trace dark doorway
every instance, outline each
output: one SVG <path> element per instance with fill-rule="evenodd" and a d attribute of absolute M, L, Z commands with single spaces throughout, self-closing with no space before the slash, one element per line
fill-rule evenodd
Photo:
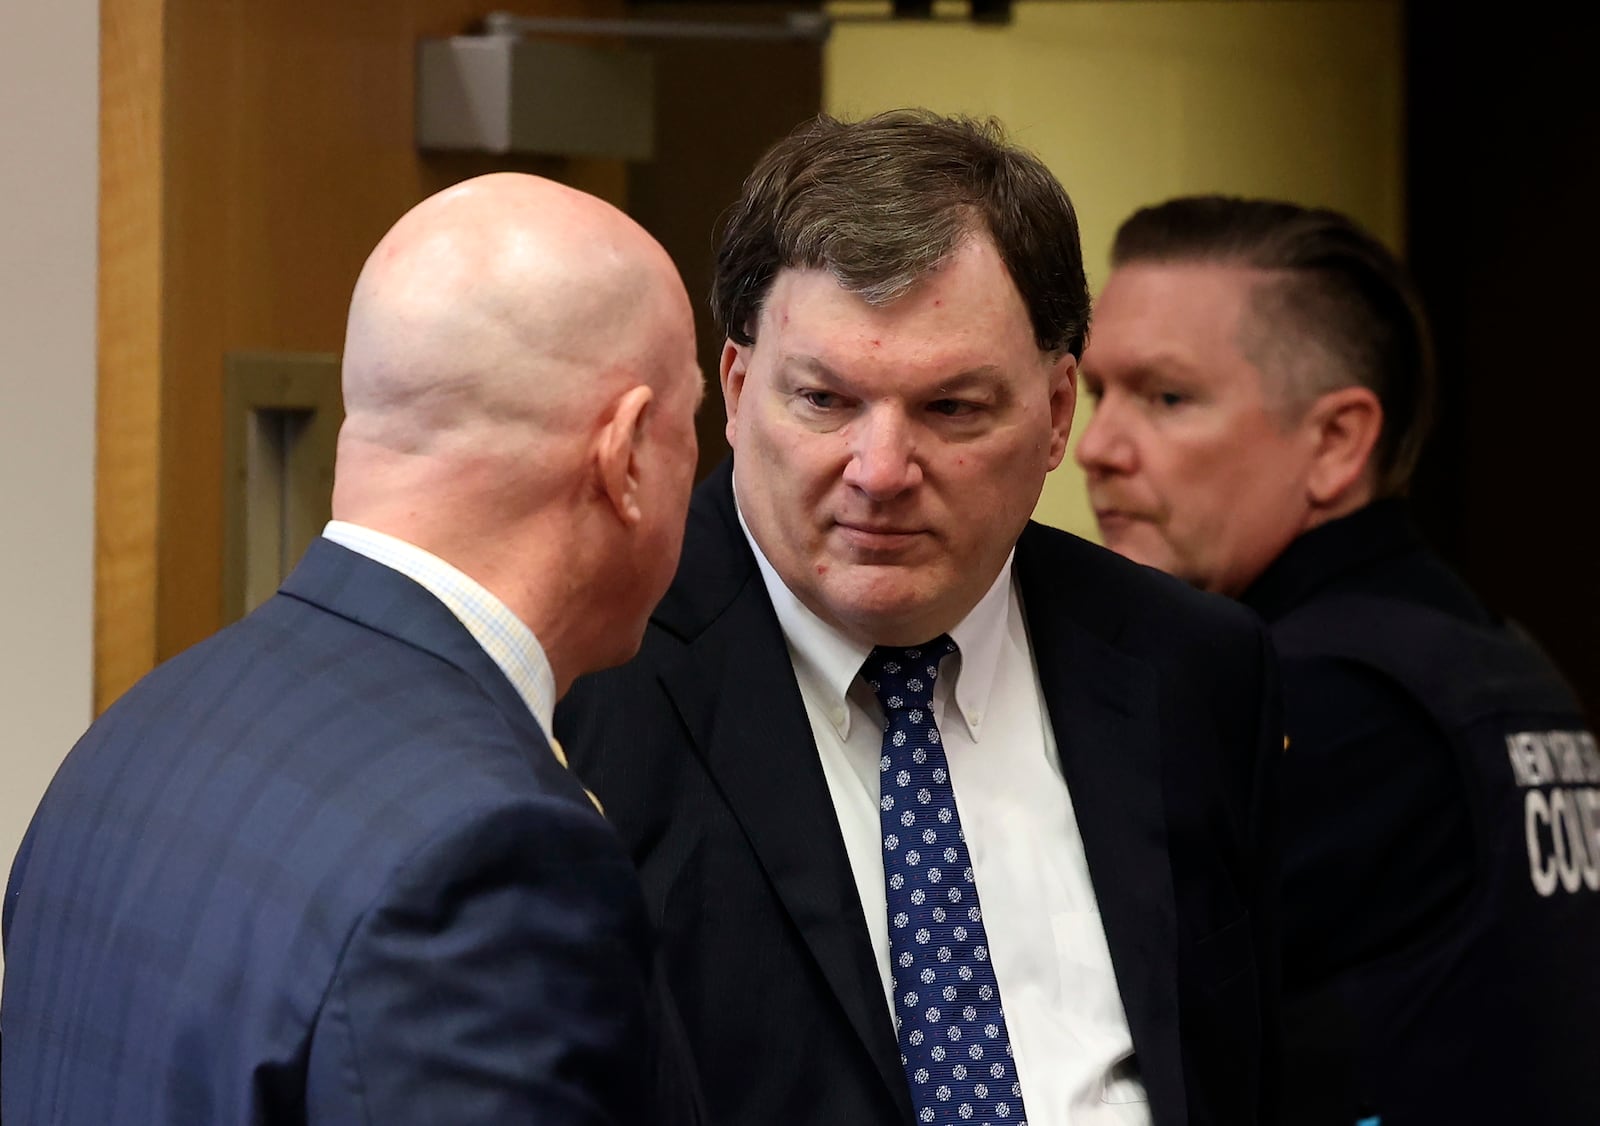
<path fill-rule="evenodd" d="M 1518 620 L 1543 643 L 1579 692 L 1591 717 L 1600 717 L 1600 586 L 1583 524 L 1593 518 L 1600 392 L 1593 366 L 1597 260 L 1600 256 L 1595 200 L 1600 200 L 1600 99 L 1585 38 L 1531 8 L 1513 18 L 1489 20 L 1458 5 L 1412 2 L 1407 13 L 1409 256 L 1433 322 L 1441 370 L 1442 411 L 1417 489 L 1418 512 L 1429 535 L 1496 611 Z"/>
<path fill-rule="evenodd" d="M 656 61 L 656 155 L 653 161 L 630 166 L 627 192 L 629 212 L 661 241 L 679 266 L 696 307 L 696 327 L 701 365 L 708 381 L 707 399 L 698 419 L 701 477 L 727 454 L 717 368 L 723 337 L 712 321 L 707 300 L 711 281 L 714 231 L 720 215 L 737 198 L 746 174 L 769 146 L 822 109 L 822 43 L 797 39 L 789 41 L 685 38 L 650 41 Z M 642 19 L 778 24 L 792 11 L 817 11 L 818 3 L 681 3 L 652 0 L 630 4 L 630 14 Z"/>

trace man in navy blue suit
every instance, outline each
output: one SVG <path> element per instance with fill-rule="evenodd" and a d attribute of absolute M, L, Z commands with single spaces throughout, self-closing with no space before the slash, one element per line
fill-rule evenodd
<path fill-rule="evenodd" d="M 400 220 L 372 253 L 354 290 L 344 357 L 345 423 L 340 435 L 332 522 L 276 596 L 242 621 L 153 671 L 95 723 L 63 763 L 26 836 L 7 886 L 0 1113 L 8 1123 L 414 1123 L 670 1124 L 697 1120 L 697 1100 L 659 979 L 645 904 L 627 855 L 550 735 L 552 706 L 576 675 L 629 658 L 678 558 L 696 454 L 693 415 L 701 394 L 689 302 L 668 256 L 641 228 L 602 201 L 534 177 L 499 173 L 430 197 Z"/>

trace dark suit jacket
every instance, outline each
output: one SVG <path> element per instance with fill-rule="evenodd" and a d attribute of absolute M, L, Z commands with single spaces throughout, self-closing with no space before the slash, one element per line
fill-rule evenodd
<path fill-rule="evenodd" d="M 666 946 L 669 975 L 700 1071 L 710 1118 L 723 1126 L 901 1126 L 912 1121 L 910 1099 L 859 899 L 781 630 L 737 519 L 726 465 L 697 490 L 678 578 L 652 620 L 640 655 L 628 666 L 580 680 L 558 711 L 557 728 L 578 773 L 596 790 L 633 853 Z M 1034 525 L 1018 542 L 1015 566 L 1037 662 L 1153 1115 L 1158 1126 L 1246 1126 L 1266 1118 L 1276 992 L 1270 780 L 1282 746 L 1272 659 L 1261 628 L 1248 613 L 1062 533 Z"/>
<path fill-rule="evenodd" d="M 689 1121 L 680 1042 L 665 1034 L 645 906 L 626 854 L 573 777 L 556 762 L 540 729 L 507 679 L 444 606 L 410 579 L 327 541 L 318 541 L 276 597 L 246 619 L 155 670 L 96 722 L 66 759 L 42 802 L 15 863 L 6 897 L 1 1110 L 5 1121 L 20 1124 L 461 1123 L 661 1124 Z"/>

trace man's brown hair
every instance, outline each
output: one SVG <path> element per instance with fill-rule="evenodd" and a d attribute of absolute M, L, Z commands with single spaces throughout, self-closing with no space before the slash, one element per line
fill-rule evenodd
<path fill-rule="evenodd" d="M 1037 157 L 1006 142 L 1000 124 L 909 109 L 890 111 L 851 124 L 823 115 L 799 127 L 760 159 L 721 226 L 712 291 L 712 309 L 725 336 L 739 343 L 752 344 L 763 303 L 777 274 L 784 269 L 826 269 L 842 287 L 877 305 L 895 300 L 948 258 L 966 236 L 976 233 L 991 237 L 1026 306 L 1040 350 L 1082 355 L 1090 307 L 1075 213 L 1065 190 Z"/>

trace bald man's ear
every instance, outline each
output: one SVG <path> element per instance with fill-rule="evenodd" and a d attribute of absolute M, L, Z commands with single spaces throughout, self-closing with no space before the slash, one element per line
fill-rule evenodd
<path fill-rule="evenodd" d="M 1372 488 L 1367 469 L 1383 425 L 1382 408 L 1375 393 L 1367 387 L 1353 386 L 1338 389 L 1320 396 L 1309 409 L 1306 420 L 1314 443 L 1313 458 L 1307 478 L 1307 488 L 1312 504 L 1319 508 L 1339 507 L 1349 500 L 1365 503 L 1369 496 L 1354 494 Z"/>
<path fill-rule="evenodd" d="M 625 526 L 634 527 L 643 516 L 639 504 L 639 446 L 642 440 L 648 411 L 654 396 L 653 390 L 645 386 L 635 386 L 618 398 L 612 416 L 602 427 L 595 443 L 595 457 L 602 491 Z"/>

